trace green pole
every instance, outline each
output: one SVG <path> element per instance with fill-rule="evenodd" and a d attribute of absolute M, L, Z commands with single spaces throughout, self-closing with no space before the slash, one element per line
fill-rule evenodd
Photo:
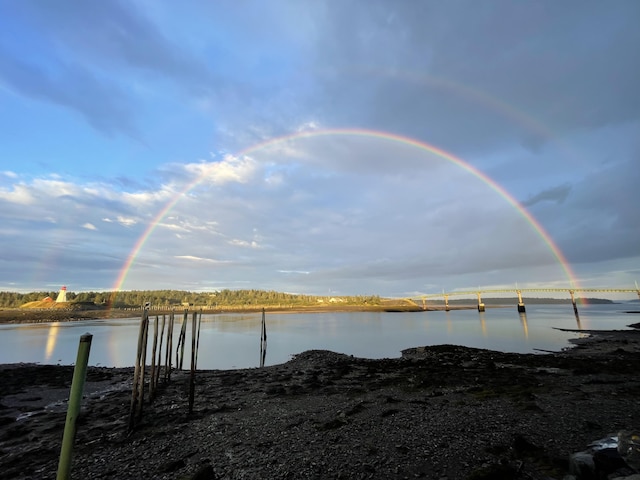
<path fill-rule="evenodd" d="M 73 448 L 76 432 L 76 422 L 79 415 L 89 356 L 92 338 L 92 334 L 86 333 L 80 337 L 77 357 L 69 396 L 68 407 L 57 474 L 57 480 L 66 480 L 70 478 L 70 471 Z"/>

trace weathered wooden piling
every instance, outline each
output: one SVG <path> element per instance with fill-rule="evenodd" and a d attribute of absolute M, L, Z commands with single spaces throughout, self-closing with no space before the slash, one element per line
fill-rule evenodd
<path fill-rule="evenodd" d="M 199 346 L 200 334 L 202 319 L 202 311 L 200 311 L 197 331 L 196 350 L 196 370 L 197 368 L 198 360 Z"/>
<path fill-rule="evenodd" d="M 183 322 L 181 328 L 177 349 L 179 350 L 179 359 L 177 358 L 176 366 L 179 370 L 183 370 L 184 353 L 186 340 L 186 331 L 188 320 L 188 309 L 184 309 Z M 178 357 L 178 350 L 177 352 L 176 352 Z"/>
<path fill-rule="evenodd" d="M 67 413 L 57 473 L 57 480 L 66 480 L 70 478 L 71 464 L 73 449 L 77 428 L 77 420 L 80 410 L 90 351 L 92 336 L 89 332 L 80 337 L 76 363 L 75 365 L 69 397 Z"/>
<path fill-rule="evenodd" d="M 167 346 L 165 360 L 165 374 L 164 378 L 165 382 L 171 381 L 170 380 L 172 365 L 173 339 L 174 321 L 175 317 L 175 313 L 172 309 L 169 316 L 169 322 L 167 332 Z"/>
<path fill-rule="evenodd" d="M 152 401 L 155 395 L 156 385 L 156 368 L 159 368 L 159 364 L 156 366 L 156 357 L 158 337 L 159 321 L 158 315 L 156 314 L 154 324 L 154 332 L 152 350 L 152 358 L 150 374 L 149 387 L 149 396 Z"/>
<path fill-rule="evenodd" d="M 574 312 L 575 315 L 578 316 L 578 311 L 574 293 L 574 290 L 569 290 L 570 296 L 571 296 L 571 300 Z"/>
<path fill-rule="evenodd" d="M 266 324 L 266 315 L 264 307 L 262 310 L 261 334 L 260 349 L 260 368 L 264 367 L 266 356 L 267 341 Z"/>
<path fill-rule="evenodd" d="M 445 294 L 444 297 L 445 307 L 445 311 L 450 311 L 450 309 L 448 301 L 448 295 Z"/>
<path fill-rule="evenodd" d="M 160 373 L 162 362 L 162 353 L 163 341 L 165 326 L 166 315 L 164 313 L 162 316 L 162 321 L 160 329 L 160 338 L 158 351 L 157 362 L 157 369 L 155 377 L 155 386 L 157 387 L 159 381 Z M 165 368 L 166 371 L 166 365 Z"/>
<path fill-rule="evenodd" d="M 148 309 L 145 316 L 143 339 L 140 361 L 139 392 L 137 410 L 137 421 L 142 417 L 144 400 L 145 388 L 145 379 L 146 365 L 147 349 L 149 324 Z"/>
<path fill-rule="evenodd" d="M 191 347 L 191 362 L 190 369 L 189 392 L 189 414 L 193 413 L 194 400 L 195 396 L 195 384 L 196 362 L 196 348 L 197 326 L 197 312 L 193 312 L 192 317 Z"/>
<path fill-rule="evenodd" d="M 134 375 L 131 404 L 128 427 L 129 431 L 133 430 L 137 419 L 141 418 L 142 412 L 142 404 L 144 396 L 144 370 L 146 358 L 146 352 L 148 325 L 148 308 L 143 308 L 142 317 L 140 325 L 137 350 L 134 371 Z"/>

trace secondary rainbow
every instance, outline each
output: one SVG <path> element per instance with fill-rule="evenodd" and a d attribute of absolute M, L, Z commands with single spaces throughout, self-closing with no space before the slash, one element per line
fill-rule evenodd
<path fill-rule="evenodd" d="M 376 138 L 396 142 L 429 152 L 458 166 L 480 179 L 509 203 L 526 219 L 533 229 L 546 244 L 563 269 L 570 282 L 571 287 L 579 288 L 579 284 L 565 256 L 543 227 L 513 196 L 494 180 L 476 168 L 459 158 L 441 149 L 422 141 L 397 134 L 381 131 L 350 128 L 322 129 L 299 132 L 270 139 L 252 146 L 237 153 L 236 156 L 248 155 L 264 148 L 288 141 L 308 138 L 328 136 L 352 136 Z M 161 209 L 138 239 L 129 254 L 122 268 L 112 289 L 114 294 L 120 290 L 141 249 L 156 227 L 179 201 L 186 194 L 205 179 L 205 173 L 187 185 L 180 191 Z"/>

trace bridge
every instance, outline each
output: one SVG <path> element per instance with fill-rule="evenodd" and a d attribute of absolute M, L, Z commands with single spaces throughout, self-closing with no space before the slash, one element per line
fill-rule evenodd
<path fill-rule="evenodd" d="M 435 294 L 427 294 L 420 296 L 423 311 L 427 309 L 427 299 L 443 298 L 446 312 L 450 310 L 448 301 L 450 296 L 460 296 L 477 295 L 477 307 L 479 312 L 485 312 L 485 305 L 482 301 L 482 295 L 487 294 L 515 293 L 518 298 L 517 308 L 519 313 L 524 313 L 526 309 L 523 299 L 523 293 L 529 293 L 533 292 L 540 293 L 563 293 L 567 292 L 570 296 L 575 315 L 578 315 L 578 311 L 575 298 L 575 293 L 636 293 L 640 300 L 640 289 L 636 283 L 636 289 L 604 288 L 525 288 L 503 289 L 484 289 L 461 291 L 446 292 Z M 412 299 L 407 299 L 415 305 L 420 306 Z"/>

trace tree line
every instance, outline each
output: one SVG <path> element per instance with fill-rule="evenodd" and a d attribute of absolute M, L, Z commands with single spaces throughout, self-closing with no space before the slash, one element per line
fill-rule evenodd
<path fill-rule="evenodd" d="M 323 303 L 336 303 L 344 305 L 378 305 L 382 302 L 378 295 L 362 296 L 348 296 L 332 297 L 297 294 L 252 289 L 238 290 L 223 289 L 218 291 L 206 292 L 196 292 L 176 290 L 140 290 L 109 292 L 76 292 L 67 291 L 67 301 L 73 303 L 86 303 L 109 306 L 116 308 L 125 308 L 138 307 L 148 302 L 152 305 L 159 307 L 178 307 L 186 305 L 201 307 L 242 306 L 294 306 L 315 305 Z M 48 297 L 55 300 L 59 292 L 48 292 L 42 291 L 28 293 L 6 292 L 0 292 L 0 307 L 7 308 L 16 308 L 29 302 L 40 301 Z"/>

